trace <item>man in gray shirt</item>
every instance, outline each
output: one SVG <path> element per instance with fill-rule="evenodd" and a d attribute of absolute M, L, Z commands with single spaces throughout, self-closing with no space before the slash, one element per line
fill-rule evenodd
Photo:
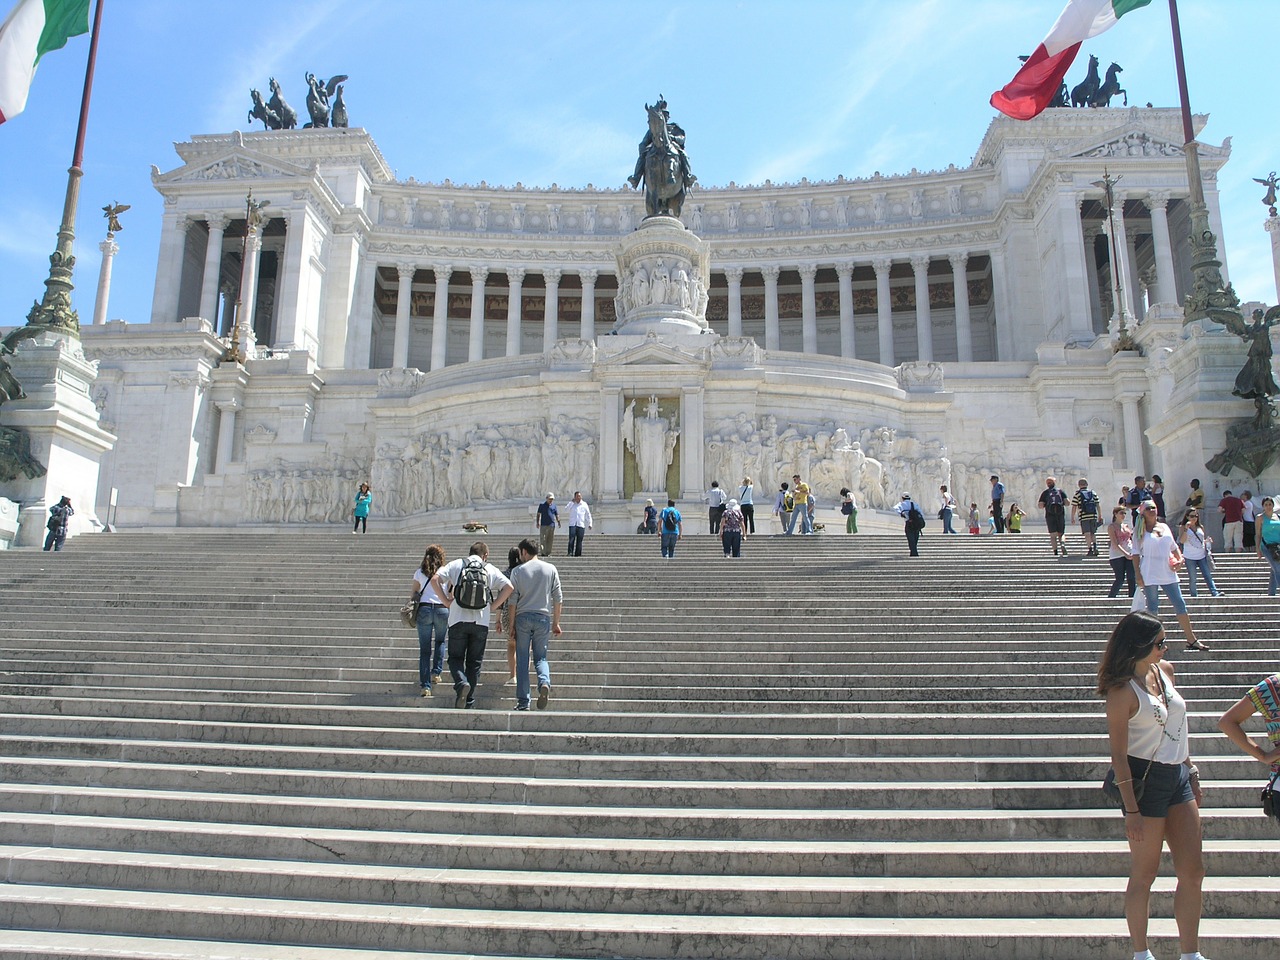
<path fill-rule="evenodd" d="M 510 636 L 516 641 L 517 711 L 528 711 L 531 700 L 529 666 L 531 649 L 538 680 L 538 710 L 546 707 L 551 691 L 551 683 L 547 653 L 551 635 L 561 635 L 562 590 L 559 575 L 555 566 L 540 558 L 538 543 L 527 537 L 518 544 L 522 562 L 510 572 L 513 591 L 510 603 L 514 610 L 511 620 Z"/>

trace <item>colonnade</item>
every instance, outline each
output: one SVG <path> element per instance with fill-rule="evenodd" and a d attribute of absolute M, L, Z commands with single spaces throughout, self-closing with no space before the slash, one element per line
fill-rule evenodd
<path fill-rule="evenodd" d="M 453 274 L 464 271 L 470 278 L 470 308 L 467 331 L 466 362 L 484 359 L 485 294 L 495 273 L 506 275 L 505 357 L 518 356 L 522 351 L 524 328 L 523 298 L 526 278 L 540 271 L 545 288 L 543 342 L 546 347 L 560 337 L 559 294 L 565 268 L 549 267 L 396 263 L 396 306 L 393 322 L 391 367 L 408 367 L 413 323 L 411 312 L 413 280 L 420 272 L 431 271 L 434 302 L 431 330 L 431 371 L 463 360 L 448 354 L 448 295 Z M 779 280 L 784 270 L 799 273 L 802 305 L 800 352 L 818 354 L 817 277 L 820 269 L 833 268 L 838 278 L 840 356 L 856 360 L 853 272 L 857 264 L 852 259 L 829 263 L 805 262 L 794 264 L 730 265 L 714 272 L 723 275 L 727 289 L 728 336 L 743 337 L 743 281 L 749 273 L 757 274 L 764 286 L 764 348 L 779 351 L 782 342 L 779 303 Z M 917 348 L 915 357 L 895 357 L 894 318 L 890 278 L 895 259 L 880 256 L 870 262 L 876 277 L 878 352 L 863 358 L 892 366 L 904 359 L 934 360 L 934 330 L 929 291 L 929 269 L 935 257 L 920 253 L 909 258 L 914 280 L 914 324 Z M 946 254 L 955 306 L 957 359 L 964 363 L 975 360 L 968 275 L 968 251 Z M 596 337 L 595 308 L 596 289 L 604 273 L 596 267 L 574 270 L 580 283 L 582 311 L 579 337 L 589 341 Z M 379 268 L 389 264 L 369 261 L 365 266 L 370 283 L 375 283 Z M 725 295 L 717 285 L 712 296 Z M 994 259 L 996 252 L 982 251 Z"/>

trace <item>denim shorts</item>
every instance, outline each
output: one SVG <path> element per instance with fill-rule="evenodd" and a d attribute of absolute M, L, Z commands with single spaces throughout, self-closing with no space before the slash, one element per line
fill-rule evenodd
<path fill-rule="evenodd" d="M 1174 765 L 1151 761 L 1149 773 L 1147 771 L 1148 759 L 1128 756 L 1130 770 L 1135 782 L 1141 780 L 1146 772 L 1144 793 L 1138 804 L 1138 809 L 1144 817 L 1161 818 L 1166 817 L 1170 807 L 1180 804 L 1190 802 L 1194 799 L 1190 783 L 1190 768 L 1185 764 Z"/>

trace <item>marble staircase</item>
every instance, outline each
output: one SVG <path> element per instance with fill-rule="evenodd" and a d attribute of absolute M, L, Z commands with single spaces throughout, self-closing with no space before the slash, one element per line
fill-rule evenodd
<path fill-rule="evenodd" d="M 1051 557 L 1043 536 L 946 539 L 928 532 L 914 560 L 899 536 L 754 537 L 732 562 L 707 535 L 686 537 L 673 561 L 660 559 L 657 538 L 588 536 L 584 558 L 554 557 L 566 584 L 565 634 L 552 643 L 553 696 L 548 710 L 516 713 L 501 638 L 492 639 L 476 710 L 455 710 L 447 683 L 429 700 L 417 696 L 415 636 L 395 616 L 425 542 L 421 538 L 377 534 L 115 534 L 73 539 L 63 553 L 0 552 L 0 926 L 0 958 L 421 958 L 911 960 L 1126 957 L 1121 900 L 1129 860 L 1119 817 L 1100 797 L 1108 746 L 1092 675 L 1103 641 L 1129 601 L 1104 598 L 1111 574 L 1105 560 Z M 1280 948 L 1275 895 L 1280 833 L 1257 809 L 1262 770 L 1216 733 L 1216 717 L 1276 664 L 1278 621 L 1264 563 L 1243 554 L 1220 558 L 1217 577 L 1228 597 L 1190 601 L 1196 628 L 1212 652 L 1192 655 L 1169 631 L 1181 689 L 1192 705 L 1192 748 L 1209 792 L 1203 812 L 1208 868 L 1202 950 L 1215 960 L 1254 957 Z M 1153 899 L 1154 954 L 1176 957 L 1168 864 Z M 454 557 L 471 538 L 440 539 Z M 510 544 L 490 537 L 495 558 Z"/>

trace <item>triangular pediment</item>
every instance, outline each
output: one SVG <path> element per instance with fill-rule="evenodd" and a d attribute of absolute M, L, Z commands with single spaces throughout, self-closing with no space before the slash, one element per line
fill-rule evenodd
<path fill-rule="evenodd" d="M 628 366 L 659 366 L 708 368 L 710 363 L 704 346 L 691 351 L 663 341 L 655 335 L 651 335 L 635 345 L 625 347 L 618 352 L 608 356 L 600 358 L 600 362 L 611 367 Z M 601 341 L 602 346 L 608 341 Z"/>
<path fill-rule="evenodd" d="M 1173 158 L 1183 158 L 1183 146 L 1139 127 L 1127 125 L 1121 128 L 1114 129 L 1100 138 L 1096 137 L 1081 141 L 1069 148 L 1068 155 L 1074 158 L 1099 159 L 1147 159 L 1164 157 Z"/>
<path fill-rule="evenodd" d="M 220 156 L 202 159 L 162 174 L 153 166 L 152 179 L 156 185 L 183 183 L 190 183 L 287 178 L 292 179 L 309 179 L 312 173 L 310 169 L 263 155 L 243 145 L 234 145 Z"/>

